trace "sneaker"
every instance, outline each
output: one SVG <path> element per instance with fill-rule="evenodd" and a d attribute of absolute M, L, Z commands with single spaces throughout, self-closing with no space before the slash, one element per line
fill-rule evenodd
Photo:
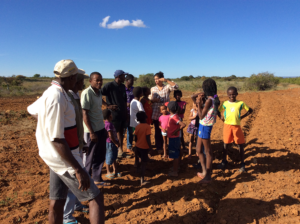
<path fill-rule="evenodd" d="M 219 164 L 218 164 L 217 168 L 220 169 L 225 170 L 228 163 L 229 162 L 225 160 L 224 162 L 224 160 Z"/>

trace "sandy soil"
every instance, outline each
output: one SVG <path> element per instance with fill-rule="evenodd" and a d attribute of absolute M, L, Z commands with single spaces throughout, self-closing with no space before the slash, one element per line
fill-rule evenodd
<path fill-rule="evenodd" d="M 149 163 L 145 178 L 152 183 L 143 188 L 139 187 L 139 179 L 133 167 L 134 159 L 122 159 L 120 166 L 123 176 L 110 181 L 112 186 L 100 189 L 104 192 L 106 224 L 121 223 L 184 223 L 188 224 L 195 223 L 300 223 L 300 187 L 299 157 L 300 134 L 299 107 L 300 89 L 293 89 L 280 91 L 239 94 L 238 99 L 243 100 L 254 109 L 254 114 L 242 121 L 242 125 L 247 141 L 245 152 L 247 173 L 239 174 L 239 154 L 236 146 L 232 147 L 229 154 L 229 169 L 225 171 L 220 170 L 215 166 L 222 160 L 222 136 L 223 124 L 219 119 L 213 129 L 212 142 L 215 157 L 212 184 L 208 185 L 199 185 L 196 175 L 197 170 L 191 166 L 197 161 L 196 155 L 189 161 L 186 155 L 178 178 L 168 178 L 167 173 L 172 161 L 163 161 L 159 155 L 154 156 L 154 161 Z M 35 137 L 35 121 L 24 113 L 28 105 L 37 98 L 16 98 L 12 99 L 0 99 L 1 116 L 0 141 L 0 223 L 47 223 L 49 187 L 49 169 L 39 157 Z M 87 215 L 76 211 L 75 215 L 81 223 L 89 223 Z M 191 110 L 192 104 L 190 98 L 186 97 L 182 99 L 188 102 L 187 111 Z M 187 123 L 188 112 L 186 112 L 185 121 Z M 185 138 L 188 143 L 188 137 L 185 130 Z M 221 100 L 227 99 L 223 93 Z"/>

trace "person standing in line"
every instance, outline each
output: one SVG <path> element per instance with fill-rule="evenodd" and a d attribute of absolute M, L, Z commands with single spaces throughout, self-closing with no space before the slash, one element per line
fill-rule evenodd
<path fill-rule="evenodd" d="M 155 129 L 155 140 L 156 150 L 162 151 L 163 147 L 163 139 L 160 128 L 159 127 L 160 107 L 162 105 L 165 103 L 170 101 L 170 97 L 169 96 L 171 91 L 178 89 L 178 85 L 176 83 L 164 78 L 164 74 L 161 72 L 159 72 L 154 75 L 156 86 L 151 88 L 151 93 L 149 97 L 149 98 L 153 103 L 153 109 L 152 118 Z M 164 85 L 163 82 L 167 82 L 168 84 L 169 85 Z"/>
<path fill-rule="evenodd" d="M 91 224 L 104 224 L 104 210 L 103 195 L 99 190 L 84 168 L 79 150 L 79 143 L 76 124 L 74 107 L 70 98 L 66 93 L 75 86 L 78 68 L 72 60 L 61 60 L 55 65 L 54 72 L 56 80 L 52 81 L 51 85 L 43 94 L 40 98 L 27 108 L 28 112 L 37 119 L 36 137 L 39 150 L 39 155 L 50 168 L 50 191 L 49 224 L 63 223 L 63 212 L 68 190 L 69 188 L 80 201 L 89 201 L 89 205 L 90 211 L 89 216 Z"/>
<path fill-rule="evenodd" d="M 120 144 L 118 150 L 118 157 L 120 158 L 124 156 L 123 151 L 123 137 L 124 131 L 127 127 L 128 120 L 127 113 L 127 97 L 124 82 L 126 73 L 122 70 L 116 70 L 114 74 L 114 76 L 115 80 L 104 85 L 104 86 L 101 90 L 102 95 L 106 96 L 106 103 L 110 106 L 115 105 L 112 110 L 113 119 L 112 122 L 117 132 L 118 140 Z"/>
<path fill-rule="evenodd" d="M 134 97 L 133 95 L 133 91 L 134 87 L 133 88 L 134 80 L 134 76 L 130 74 L 128 74 L 125 79 L 125 87 L 127 98 L 127 118 L 128 122 L 127 127 L 127 152 L 132 152 L 132 147 L 133 135 L 132 130 L 130 127 L 130 104 Z"/>
<path fill-rule="evenodd" d="M 103 164 L 105 160 L 106 150 L 106 140 L 107 134 L 104 123 L 102 111 L 102 104 L 107 105 L 102 100 L 101 87 L 103 82 L 102 75 L 98 72 L 92 72 L 90 75 L 90 86 L 82 92 L 81 97 L 81 102 L 83 114 L 84 138 L 87 143 L 89 150 L 85 154 L 86 159 L 85 164 L 86 170 L 91 174 L 95 184 L 99 185 L 106 186 L 110 185 L 110 183 L 104 182 L 101 175 Z M 113 109 L 114 107 L 110 105 L 109 109 Z"/>
<path fill-rule="evenodd" d="M 70 98 L 75 109 L 76 120 L 77 134 L 79 142 L 79 149 L 80 155 L 82 155 L 82 151 L 87 151 L 88 149 L 85 142 L 84 143 L 83 134 L 84 134 L 83 123 L 82 108 L 80 102 L 80 98 L 78 92 L 78 91 L 82 91 L 84 86 L 84 79 L 89 78 L 89 77 L 85 72 L 84 70 L 80 69 L 78 69 L 77 76 L 77 80 L 75 86 L 69 90 L 67 94 Z M 83 206 L 73 193 L 69 190 L 68 189 L 68 193 L 66 201 L 64 208 L 63 221 L 64 224 L 67 223 L 76 223 L 77 221 L 73 216 L 74 211 L 79 211 L 88 213 L 89 211 L 88 207 L 84 205 Z"/>

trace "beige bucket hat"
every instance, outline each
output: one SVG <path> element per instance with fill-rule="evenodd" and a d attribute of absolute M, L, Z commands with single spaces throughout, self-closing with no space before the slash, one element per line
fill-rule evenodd
<path fill-rule="evenodd" d="M 82 69 L 78 69 L 77 76 L 77 82 L 82 80 L 85 79 L 89 78 L 89 75 L 84 72 L 86 71 Z"/>
<path fill-rule="evenodd" d="M 77 66 L 75 65 L 74 61 L 73 61 L 69 59 L 65 59 L 67 60 L 62 60 L 56 63 L 56 64 L 54 68 L 54 73 L 56 77 L 60 78 L 64 78 L 77 74 L 78 70 Z"/>

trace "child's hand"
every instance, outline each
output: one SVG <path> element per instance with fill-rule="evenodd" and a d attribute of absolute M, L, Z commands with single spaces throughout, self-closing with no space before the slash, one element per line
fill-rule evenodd
<path fill-rule="evenodd" d="M 173 132 L 172 135 L 173 136 L 177 136 L 179 131 L 180 130 L 177 130 Z"/>
<path fill-rule="evenodd" d="M 224 123 L 225 121 L 225 120 L 223 116 L 221 119 Z"/>
<path fill-rule="evenodd" d="M 160 129 L 162 130 L 162 132 L 166 133 L 166 129 L 162 129 L 164 128 Z"/>

